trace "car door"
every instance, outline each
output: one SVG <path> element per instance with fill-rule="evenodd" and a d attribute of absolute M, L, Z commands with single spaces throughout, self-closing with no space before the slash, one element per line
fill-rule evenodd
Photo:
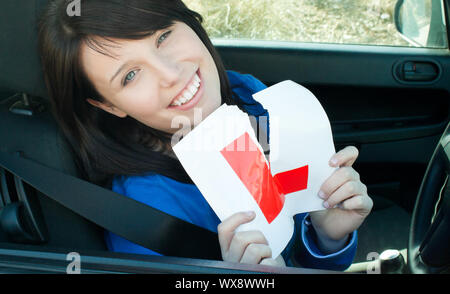
<path fill-rule="evenodd" d="M 418 1 L 413 0 L 345 1 L 210 1 L 186 0 L 188 5 L 202 14 L 205 20 L 204 24 L 224 60 L 226 68 L 253 75 L 269 86 L 284 80 L 292 80 L 308 88 L 320 101 L 328 116 L 331 124 L 336 151 L 351 144 L 359 149 L 359 158 L 354 165 L 374 202 L 374 209 L 360 229 L 358 250 L 355 262 L 365 261 L 370 253 L 380 254 L 384 249 L 403 249 L 407 247 L 409 220 L 424 172 L 438 140 L 449 120 L 450 82 L 450 56 L 447 30 L 449 2 L 436 0 Z"/>

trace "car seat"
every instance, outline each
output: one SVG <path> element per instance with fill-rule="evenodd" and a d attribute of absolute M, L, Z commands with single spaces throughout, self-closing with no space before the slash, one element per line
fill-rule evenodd
<path fill-rule="evenodd" d="M 21 152 L 27 157 L 45 165 L 75 176 L 79 176 L 70 147 L 65 140 L 50 112 L 50 107 L 41 69 L 37 46 L 37 25 L 38 17 L 48 0 L 3 0 L 0 5 L 0 110 L 0 151 L 10 153 Z M 31 198 L 37 199 L 36 204 L 32 208 L 32 213 L 38 215 L 42 214 L 43 220 L 41 224 L 47 238 L 37 240 L 24 238 L 15 238 L 11 236 L 5 220 L 1 220 L 0 243 L 29 243 L 50 248 L 61 248 L 78 251 L 85 250 L 106 250 L 103 234 L 103 229 L 50 199 L 37 191 L 33 191 L 25 183 L 26 193 Z M 22 202 L 20 193 L 21 181 L 2 169 L 0 185 L 0 209 Z"/>

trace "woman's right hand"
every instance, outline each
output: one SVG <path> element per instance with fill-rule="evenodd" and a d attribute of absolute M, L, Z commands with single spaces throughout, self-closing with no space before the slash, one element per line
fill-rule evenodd
<path fill-rule="evenodd" d="M 240 212 L 234 214 L 218 225 L 218 235 L 223 261 L 253 264 L 261 264 L 277 266 L 285 266 L 284 260 L 280 255 L 277 259 L 272 259 L 272 253 L 270 248 L 266 239 L 261 231 L 246 231 L 234 232 L 241 224 L 249 223 L 255 218 L 256 214 L 253 212 Z"/>

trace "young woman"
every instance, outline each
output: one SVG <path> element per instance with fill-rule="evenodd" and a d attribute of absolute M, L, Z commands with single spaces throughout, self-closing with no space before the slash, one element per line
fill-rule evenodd
<path fill-rule="evenodd" d="M 190 10 L 180 0 L 97 0 L 81 1 L 80 16 L 68 16 L 67 11 L 70 0 L 54 0 L 49 3 L 40 23 L 39 42 L 45 78 L 52 102 L 54 115 L 76 154 L 85 177 L 92 182 L 109 187 L 117 192 L 212 231 L 217 231 L 223 259 L 227 261 L 279 265 L 296 265 L 319 268 L 344 269 L 350 265 L 356 249 L 356 231 L 372 208 L 372 202 L 352 165 L 359 155 L 355 147 L 347 147 L 330 158 L 330 165 L 340 168 L 323 183 L 319 196 L 324 200 L 325 210 L 296 216 L 296 229 L 290 244 L 280 257 L 273 256 L 265 238 L 260 231 L 234 232 L 240 225 L 251 221 L 256 215 L 252 212 L 238 213 L 221 222 L 191 181 L 174 154 L 170 144 L 172 135 L 178 131 L 180 126 L 172 124 L 174 117 L 185 116 L 194 124 L 194 110 L 201 110 L 203 119 L 224 103 L 238 106 L 250 115 L 256 116 L 267 115 L 265 109 L 250 96 L 266 86 L 252 76 L 225 70 L 219 56 L 201 25 L 201 16 Z M 105 237 L 110 250 L 124 252 L 151 254 L 158 253 L 132 243 L 107 231 Z"/>

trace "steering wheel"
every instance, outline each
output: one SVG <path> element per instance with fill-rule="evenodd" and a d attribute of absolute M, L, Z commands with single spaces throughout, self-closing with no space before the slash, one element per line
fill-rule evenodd
<path fill-rule="evenodd" d="M 408 268 L 411 273 L 437 273 L 450 272 L 450 186 L 449 182 L 450 162 L 450 122 L 446 128 L 435 150 L 429 163 L 417 197 L 412 217 L 409 235 L 409 241 L 407 253 L 408 259 Z"/>

